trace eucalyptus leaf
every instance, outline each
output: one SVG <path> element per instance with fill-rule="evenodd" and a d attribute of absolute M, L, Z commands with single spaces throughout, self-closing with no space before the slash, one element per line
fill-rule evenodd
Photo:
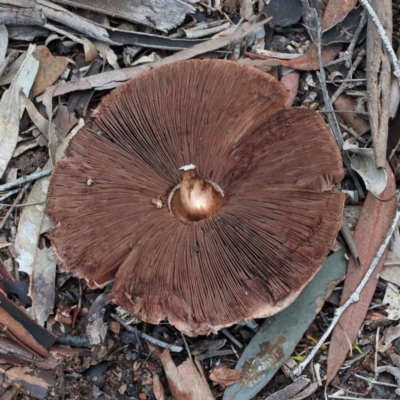
<path fill-rule="evenodd" d="M 300 295 L 291 305 L 279 313 L 267 319 L 246 348 L 238 362 L 235 369 L 242 373 L 241 379 L 236 383 L 226 389 L 223 400 L 243 400 L 252 399 L 271 379 L 291 355 L 307 329 L 321 309 L 324 303 L 335 287 L 345 276 L 347 261 L 344 256 L 344 249 L 328 257 L 317 274 Z"/>

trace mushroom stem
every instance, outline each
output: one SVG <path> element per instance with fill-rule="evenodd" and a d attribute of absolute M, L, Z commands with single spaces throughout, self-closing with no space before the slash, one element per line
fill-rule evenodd
<path fill-rule="evenodd" d="M 200 176 L 195 165 L 191 164 L 180 168 L 182 181 L 171 192 L 169 196 L 168 202 L 171 213 L 178 219 L 183 222 L 198 221 L 202 219 L 207 218 L 217 213 L 222 208 L 224 193 L 220 186 L 213 182 Z"/>

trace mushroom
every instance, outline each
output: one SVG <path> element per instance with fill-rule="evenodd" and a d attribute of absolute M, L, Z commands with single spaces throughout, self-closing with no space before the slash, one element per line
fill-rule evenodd
<path fill-rule="evenodd" d="M 90 287 L 102 287 L 115 279 L 111 295 L 114 302 L 147 322 L 155 324 L 166 318 L 177 328 L 191 336 L 213 332 L 242 320 L 271 316 L 290 304 L 317 272 L 327 255 L 340 227 L 345 196 L 333 186 L 344 177 L 340 152 L 325 122 L 316 112 L 302 108 L 285 108 L 287 91 L 275 78 L 259 70 L 220 60 L 191 60 L 166 65 L 139 76 L 123 84 L 104 99 L 98 108 L 95 120 L 96 130 L 85 125 L 71 141 L 64 157 L 55 167 L 48 193 L 48 214 L 56 226 L 52 233 L 52 241 L 61 268 L 87 280 Z"/>

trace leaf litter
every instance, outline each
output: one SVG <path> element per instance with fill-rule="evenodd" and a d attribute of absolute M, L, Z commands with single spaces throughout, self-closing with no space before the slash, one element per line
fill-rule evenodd
<path fill-rule="evenodd" d="M 261 1 L 187 2 L 160 0 L 144 11 L 144 2 L 89 2 L 32 0 L 0 1 L 3 10 L 0 19 L 0 124 L 0 176 L 0 291 L 3 332 L 0 336 L 0 397 L 59 398 L 122 398 L 157 399 L 174 398 L 275 399 L 315 398 L 322 393 L 321 381 L 330 398 L 398 398 L 400 336 L 397 331 L 400 309 L 398 227 L 389 252 L 385 253 L 357 303 L 344 313 L 329 342 L 321 347 L 314 360 L 321 367 L 318 371 L 309 366 L 302 373 L 306 376 L 296 380 L 296 370 L 327 328 L 341 294 L 342 301 L 354 290 L 382 242 L 394 215 L 396 183 L 400 176 L 400 162 L 398 132 L 388 127 L 389 117 L 396 116 L 398 86 L 382 44 L 383 35 L 357 2 L 337 0 L 322 2 Z M 92 125 L 92 117 L 103 96 L 127 80 L 168 63 L 197 57 L 229 59 L 243 65 L 251 65 L 281 80 L 290 92 L 286 104 L 317 110 L 325 120 L 334 110 L 351 169 L 337 189 L 348 194 L 345 209 L 349 230 L 337 237 L 333 251 L 318 274 L 293 304 L 276 315 L 258 323 L 244 322 L 206 337 L 186 338 L 166 322 L 155 325 L 138 322 L 133 330 L 131 317 L 108 302 L 97 302 L 103 292 L 106 299 L 111 287 L 91 291 L 85 282 L 57 269 L 56 258 L 51 243 L 51 223 L 46 214 L 45 202 L 50 176 L 31 179 L 42 170 L 50 171 L 63 154 L 69 140 L 85 124 Z M 400 12 L 398 4 L 371 2 L 386 34 L 396 45 L 400 32 Z M 321 42 L 308 17 L 314 6 L 321 25 Z M 348 260 L 342 256 L 347 245 L 360 258 L 361 267 L 357 266 L 347 249 Z M 157 345 L 182 349 L 178 352 L 158 351 Z M 321 58 L 325 74 L 325 85 L 320 86 Z M 92 176 L 84 177 L 88 187 L 96 183 Z M 334 286 L 345 276 L 344 288 Z M 200 393 L 184 397 L 195 387 Z M 325 100 L 330 98 L 333 106 L 330 111 Z M 377 346 L 374 360 L 371 348 Z M 119 319 L 109 317 L 117 311 Z M 362 208 L 361 215 L 351 211 Z"/>

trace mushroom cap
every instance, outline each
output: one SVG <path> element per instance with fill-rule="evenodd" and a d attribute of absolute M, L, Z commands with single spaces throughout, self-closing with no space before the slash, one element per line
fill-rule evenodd
<path fill-rule="evenodd" d="M 115 302 L 144 321 L 155 324 L 164 318 L 190 336 L 209 333 L 243 320 L 270 316 L 289 305 L 318 271 L 328 253 L 340 227 L 345 196 L 332 186 L 344 177 L 340 152 L 326 124 L 316 112 L 302 108 L 284 108 L 287 90 L 272 76 L 251 67 L 242 67 L 232 62 L 216 60 L 191 60 L 166 65 L 139 76 L 120 86 L 104 99 L 97 110 L 95 123 L 102 134 L 87 126 L 83 127 L 71 141 L 63 159 L 55 167 L 49 189 L 47 204 L 48 214 L 56 226 L 52 232 L 52 240 L 61 268 L 88 280 L 90 287 L 100 287 L 115 279 L 112 295 Z M 181 183 L 183 166 L 185 174 L 195 167 L 201 179 L 223 190 L 222 207 L 200 220 L 179 220 L 167 206 L 169 193 Z"/>

